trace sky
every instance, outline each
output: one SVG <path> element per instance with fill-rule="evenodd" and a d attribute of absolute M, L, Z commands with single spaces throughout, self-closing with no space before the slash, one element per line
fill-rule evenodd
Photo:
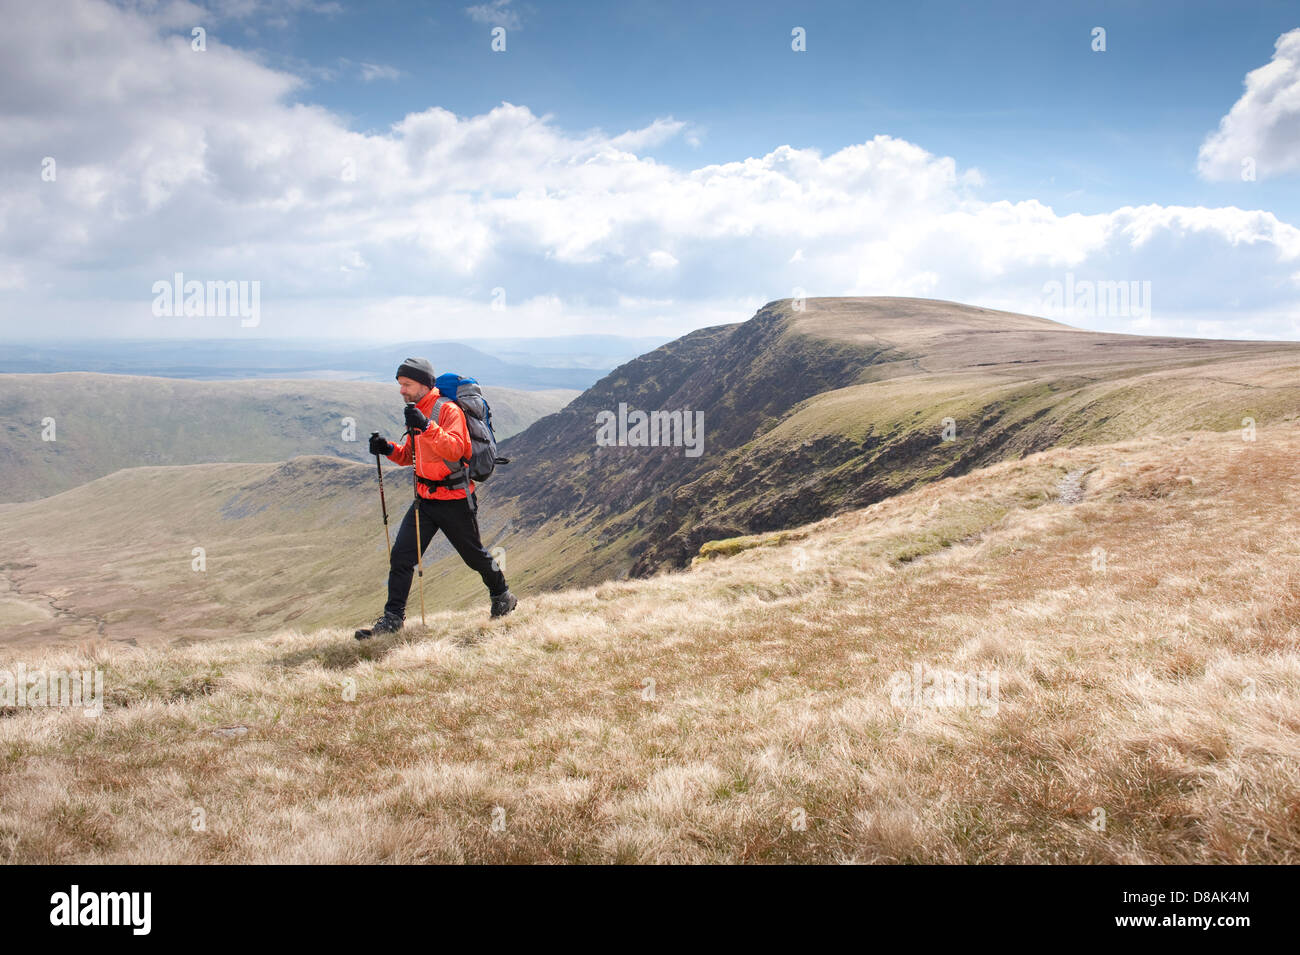
<path fill-rule="evenodd" d="M 635 4 L 491 0 L 480 4 L 298 0 L 0 2 L 0 340 L 195 337 L 398 340 L 599 333 L 662 337 L 749 318 L 767 301 L 805 296 L 890 295 L 935 298 L 1035 314 L 1106 332 L 1300 340 L 1300 4 L 1289 3 L 639 2 Z"/>

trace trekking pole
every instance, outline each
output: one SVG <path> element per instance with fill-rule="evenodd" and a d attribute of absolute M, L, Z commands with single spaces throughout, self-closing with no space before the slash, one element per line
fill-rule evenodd
<path fill-rule="evenodd" d="M 382 468 L 380 456 L 375 454 L 381 502 L 387 549 L 389 559 L 391 562 L 391 542 L 382 475 Z M 379 436 L 379 432 L 373 432 L 371 436 L 373 438 Z"/>
<path fill-rule="evenodd" d="M 418 493 L 418 475 L 416 471 L 415 438 L 416 432 L 408 428 L 409 445 L 412 450 L 412 463 L 416 535 L 417 567 L 419 586 L 421 613 L 421 626 L 425 627 L 425 606 L 423 590 L 422 557 L 422 540 L 420 528 L 420 497 Z"/>

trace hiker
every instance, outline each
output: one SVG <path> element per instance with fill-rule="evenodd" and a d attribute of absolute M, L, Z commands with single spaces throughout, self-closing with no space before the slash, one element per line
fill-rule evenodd
<path fill-rule="evenodd" d="M 383 614 L 371 628 L 356 631 L 357 639 L 398 631 L 403 627 L 407 600 L 417 562 L 416 539 L 419 527 L 419 552 L 422 556 L 434 534 L 440 529 L 465 563 L 480 574 L 491 596 L 491 617 L 508 615 L 518 604 L 498 566 L 481 542 L 476 515 L 477 505 L 474 482 L 470 481 L 465 464 L 471 456 L 471 442 L 464 412 L 456 402 L 440 396 L 431 362 L 421 358 L 408 358 L 399 366 L 396 376 L 402 397 L 407 402 L 404 413 L 409 435 L 398 447 L 375 433 L 370 440 L 370 454 L 385 456 L 400 466 L 412 464 L 412 440 L 415 453 L 416 497 L 403 520 L 391 550 L 387 602 Z"/>

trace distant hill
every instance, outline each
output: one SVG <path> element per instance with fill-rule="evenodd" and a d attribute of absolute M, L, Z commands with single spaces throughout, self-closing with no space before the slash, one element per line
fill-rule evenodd
<path fill-rule="evenodd" d="M 265 339 L 103 341 L 87 343 L 9 343 L 0 357 L 0 373 L 44 374 L 76 371 L 206 380 L 283 379 L 315 379 L 387 381 L 405 356 L 429 357 L 438 372 L 455 371 L 493 387 L 529 390 L 583 390 L 612 368 L 662 341 L 605 336 L 567 336 L 548 339 L 480 340 L 477 347 L 458 342 L 420 341 L 377 346 L 368 344 Z"/>
<path fill-rule="evenodd" d="M 324 381 L 260 381 L 208 382 L 85 373 L 46 375 L 0 375 L 0 501 L 22 501 L 47 496 L 128 467 L 225 461 L 282 461 L 301 454 L 326 454 L 366 461 L 368 433 L 377 429 L 392 438 L 401 431 L 401 400 L 395 383 Z M 540 417 L 559 409 L 577 393 L 570 391 L 516 391 L 485 386 L 499 436 L 512 435 Z M 53 419 L 55 441 L 42 441 L 45 419 Z M 345 440 L 345 418 L 354 421 L 354 440 Z"/>
<path fill-rule="evenodd" d="M 1300 343 L 1183 339 L 1083 331 L 1050 320 L 940 301 L 898 298 L 813 298 L 798 312 L 789 299 L 767 304 L 748 322 L 696 331 L 613 371 L 556 414 L 541 419 L 502 448 L 516 462 L 490 486 L 491 511 L 510 518 L 512 534 L 504 539 L 532 587 L 563 587 L 684 566 L 708 540 L 791 527 L 878 501 L 920 484 L 1044 449 L 1195 429 L 1237 430 L 1248 417 L 1261 427 L 1296 413 L 1300 400 Z M 703 454 L 690 458 L 681 447 L 602 447 L 596 442 L 599 416 L 617 413 L 621 403 L 629 409 L 704 411 Z M 954 439 L 944 440 L 946 418 Z"/>

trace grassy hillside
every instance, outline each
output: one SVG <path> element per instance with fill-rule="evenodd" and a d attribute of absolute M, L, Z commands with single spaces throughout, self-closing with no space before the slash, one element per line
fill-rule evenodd
<path fill-rule="evenodd" d="M 1239 430 L 1247 418 L 1264 427 L 1300 406 L 1300 344 L 1164 338 L 1081 331 L 1049 320 L 945 302 L 891 298 L 810 298 L 801 312 L 788 300 L 770 303 L 747 323 L 698 331 L 616 370 L 558 413 L 543 419 L 506 444 L 516 464 L 493 485 L 494 507 L 511 515 L 513 533 L 504 539 L 532 587 L 563 587 L 684 566 L 707 540 L 786 528 L 881 500 L 922 483 L 1060 445 L 1081 445 L 1188 429 Z M 687 458 L 682 447 L 597 447 L 597 416 L 622 404 L 644 410 L 689 408 L 706 412 L 703 455 Z"/>
<path fill-rule="evenodd" d="M 258 381 L 208 382 L 85 373 L 43 375 L 0 375 L 0 501 L 26 501 L 48 496 L 127 467 L 231 461 L 283 461 L 300 454 L 327 454 L 357 460 L 366 459 L 368 434 L 375 429 L 393 436 L 400 432 L 402 403 L 395 384 L 329 381 Z M 501 438 L 564 406 L 577 392 L 559 391 L 528 392 L 485 388 Z M 46 418 L 53 419 L 54 441 L 42 440 Z M 354 440 L 345 440 L 345 418 L 354 420 Z"/>
<path fill-rule="evenodd" d="M 314 627 L 375 619 L 386 598 L 387 558 L 375 468 L 332 457 L 299 457 L 282 464 L 218 464 L 127 469 L 45 500 L 0 506 L 0 639 L 9 646 L 66 643 L 93 636 L 142 644 L 205 639 L 236 633 L 265 634 L 288 625 Z M 432 608 L 488 603 L 479 577 L 466 569 L 440 536 L 429 547 L 425 597 Z M 410 470 L 385 464 L 385 486 L 393 536 L 411 498 Z M 202 570 L 196 569 L 194 548 L 202 548 Z M 418 619 L 419 604 L 413 589 L 412 614 Z M 484 515 L 487 541 L 495 525 Z"/>
<path fill-rule="evenodd" d="M 937 482 L 809 526 L 711 543 L 689 571 L 526 598 L 512 617 L 490 623 L 482 611 L 438 613 L 428 628 L 361 645 L 337 628 L 159 650 L 90 639 L 79 649 L 0 648 L 0 667 L 104 668 L 107 705 L 98 719 L 67 710 L 11 709 L 0 714 L 0 858 L 10 862 L 893 862 L 1296 863 L 1300 857 L 1300 516 L 1290 501 L 1300 481 L 1300 426 L 1293 414 L 1246 441 L 1240 432 L 1162 433 L 1127 442 L 1054 449 Z M 916 673 L 981 679 L 986 692 L 950 697 L 898 691 Z M 231 508 L 249 498 L 231 467 Z M 329 520 L 329 511 L 304 510 L 306 521 Z"/>

